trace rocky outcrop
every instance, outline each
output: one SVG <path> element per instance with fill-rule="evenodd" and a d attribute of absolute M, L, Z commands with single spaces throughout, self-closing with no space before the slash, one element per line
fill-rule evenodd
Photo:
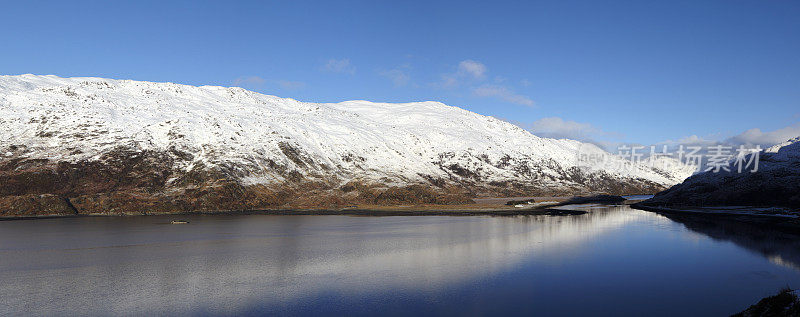
<path fill-rule="evenodd" d="M 0 167 L 0 183 L 7 185 L 0 187 L 0 217 L 71 215 L 120 215 L 281 209 L 334 209 L 352 205 L 381 206 L 419 204 L 454 205 L 473 203 L 472 198 L 479 196 L 566 195 L 585 192 L 585 187 L 572 191 L 561 188 L 555 191 L 511 182 L 495 184 L 455 183 L 432 180 L 426 183 L 416 183 L 394 186 L 372 182 L 352 181 L 339 185 L 335 182 L 317 182 L 300 177 L 292 181 L 268 184 L 244 184 L 224 171 L 208 167 L 197 167 L 187 172 L 171 166 L 172 159 L 167 153 L 139 152 L 119 149 L 95 161 L 70 163 L 41 160 L 19 160 L 5 161 Z M 646 193 L 658 188 L 658 184 L 643 181 L 624 185 L 588 187 L 595 192 L 615 192 L 621 189 L 627 194 Z"/>
<path fill-rule="evenodd" d="M 787 317 L 800 316 L 800 299 L 796 293 L 796 291 L 789 288 L 783 288 L 778 294 L 761 299 L 759 302 L 749 307 L 745 310 L 739 313 L 732 315 L 732 317 L 762 317 L 766 316 L 775 317 Z"/>
<path fill-rule="evenodd" d="M 471 203 L 474 194 L 464 188 L 444 185 L 438 186 L 415 184 L 404 186 L 390 186 L 357 182 L 350 182 L 340 186 L 333 186 L 327 183 L 298 180 L 272 184 L 244 184 L 223 170 L 199 166 L 187 172 L 173 168 L 173 158 L 167 153 L 118 149 L 94 161 L 66 162 L 50 162 L 46 160 L 7 160 L 0 164 L 0 190 L 0 217 L 100 214 L 105 215 L 144 214 L 307 208 L 336 208 L 356 204 L 381 205 L 406 204 L 456 204 Z"/>
<path fill-rule="evenodd" d="M 38 216 L 63 215 L 76 215 L 78 212 L 68 199 L 56 195 L 48 194 L 32 195 L 6 196 L 0 197 L 0 217 L 15 217 Z"/>

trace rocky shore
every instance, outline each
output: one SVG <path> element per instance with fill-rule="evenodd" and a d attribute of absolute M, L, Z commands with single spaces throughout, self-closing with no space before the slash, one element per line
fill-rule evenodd
<path fill-rule="evenodd" d="M 194 214 L 252 214 L 275 215 L 345 215 L 368 216 L 502 216 L 529 215 L 576 215 L 585 213 L 585 211 L 553 208 L 578 203 L 616 203 L 626 200 L 620 196 L 605 195 L 585 196 L 570 196 L 525 198 L 531 202 L 535 200 L 540 202 L 526 205 L 508 205 L 504 203 L 517 198 L 471 199 L 467 202 L 454 204 L 441 204 L 405 199 L 403 204 L 396 200 L 391 204 L 375 204 L 370 202 L 354 205 L 338 205 L 331 207 L 302 206 L 294 208 L 274 207 L 243 209 L 205 209 L 188 211 L 179 209 L 172 210 L 161 208 L 144 209 L 137 201 L 131 202 L 128 206 L 135 209 L 104 209 L 98 212 L 77 209 L 69 200 L 52 195 L 44 194 L 35 199 L 25 200 L 29 197 L 12 196 L 13 198 L 6 197 L 0 200 L 16 204 L 15 209 L 25 211 L 17 214 L 5 213 L 0 215 L 0 220 L 34 219 L 62 217 L 109 216 L 171 215 Z M 42 202 L 48 202 L 53 205 L 43 205 Z M 399 189 L 404 192 L 410 189 Z"/>

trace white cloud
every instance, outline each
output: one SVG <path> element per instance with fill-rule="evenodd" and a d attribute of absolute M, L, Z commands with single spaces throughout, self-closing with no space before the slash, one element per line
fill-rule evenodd
<path fill-rule="evenodd" d="M 455 72 L 442 74 L 439 82 L 432 83 L 431 86 L 437 88 L 449 89 L 457 87 L 461 84 L 462 81 L 479 81 L 484 80 L 486 76 L 487 68 L 484 64 L 473 60 L 464 60 L 459 63 Z"/>
<path fill-rule="evenodd" d="M 703 137 L 695 135 L 690 135 L 673 141 L 672 139 L 656 143 L 645 147 L 644 155 L 649 157 L 649 152 L 654 148 L 656 152 L 662 152 L 665 146 L 668 153 L 675 153 L 681 147 L 687 151 L 691 151 L 696 155 L 706 155 L 711 147 L 718 145 L 728 145 L 714 139 L 713 136 L 709 136 Z M 627 146 L 632 146 L 628 144 L 624 144 Z M 697 148 L 696 150 L 692 148 Z"/>
<path fill-rule="evenodd" d="M 724 143 L 728 143 L 738 145 L 759 145 L 763 147 L 768 147 L 788 140 L 800 136 L 800 122 L 799 122 L 792 125 L 772 131 L 765 132 L 757 128 L 750 129 L 740 134 L 727 139 Z"/>
<path fill-rule="evenodd" d="M 608 151 L 613 151 L 617 146 L 621 144 L 619 140 L 625 136 L 616 132 L 611 132 L 605 131 L 591 124 L 578 122 L 569 120 L 565 120 L 559 117 L 546 117 L 527 125 L 518 125 L 528 130 L 535 135 L 548 138 L 565 139 L 570 139 L 593 144 Z"/>
<path fill-rule="evenodd" d="M 266 80 L 260 77 L 256 76 L 247 76 L 243 77 L 239 77 L 233 81 L 233 85 L 238 86 L 244 85 L 251 86 L 258 86 L 263 85 L 266 81 Z"/>
<path fill-rule="evenodd" d="M 472 60 L 464 60 L 459 63 L 458 68 L 458 73 L 476 79 L 483 79 L 488 68 L 483 64 L 479 62 Z"/>
<path fill-rule="evenodd" d="M 748 149 L 753 148 L 757 145 L 763 149 L 786 141 L 793 138 L 800 137 L 800 122 L 772 131 L 764 132 L 757 128 L 750 129 L 732 137 L 722 140 L 716 135 L 702 136 L 692 135 L 677 139 L 664 141 L 649 145 L 620 142 L 625 136 L 618 133 L 605 131 L 589 123 L 583 123 L 567 120 L 557 117 L 549 117 L 540 119 L 528 125 L 510 121 L 514 124 L 527 129 L 532 133 L 541 137 L 578 140 L 584 142 L 592 143 L 601 147 L 612 153 L 617 153 L 619 146 L 624 145 L 629 147 L 634 146 L 644 146 L 642 153 L 646 158 L 649 154 L 650 146 L 655 146 L 655 151 L 660 152 L 663 146 L 667 147 L 668 152 L 673 153 L 682 145 L 685 149 L 689 147 L 699 147 L 698 155 L 705 155 L 710 148 L 718 145 L 729 146 L 734 154 L 739 146 L 743 146 Z"/>
<path fill-rule="evenodd" d="M 661 142 L 655 144 L 659 146 L 666 145 L 671 148 L 676 148 L 682 145 L 685 147 L 694 146 L 706 147 L 720 145 L 735 147 L 743 145 L 747 148 L 755 147 L 757 145 L 763 148 L 769 147 L 796 137 L 800 136 L 800 122 L 783 128 L 772 131 L 765 132 L 758 128 L 749 129 L 737 135 L 722 140 L 711 137 L 702 137 L 695 135 L 688 136 L 677 140 L 668 140 Z"/>
<path fill-rule="evenodd" d="M 668 140 L 656 143 L 655 145 L 660 146 L 665 145 L 669 147 L 676 147 L 680 145 L 687 146 L 708 146 L 716 144 L 720 142 L 706 137 L 701 137 L 696 135 L 692 135 L 675 140 Z"/>
<path fill-rule="evenodd" d="M 668 150 L 674 152 L 682 146 L 685 148 L 694 147 L 698 147 L 697 155 L 706 155 L 714 147 L 719 145 L 729 147 L 732 153 L 736 153 L 737 149 L 742 146 L 746 149 L 752 149 L 758 147 L 764 149 L 796 137 L 800 136 L 800 122 L 780 129 L 772 131 L 764 132 L 757 128 L 750 129 L 729 138 L 722 140 L 717 136 L 707 136 L 703 137 L 695 135 L 685 137 L 675 140 L 666 140 L 655 144 L 657 151 L 661 151 L 662 147 L 666 146 Z"/>
<path fill-rule="evenodd" d="M 502 86 L 494 85 L 484 85 L 473 89 L 473 94 L 477 96 L 484 97 L 496 97 L 507 102 L 528 106 L 534 106 L 534 102 L 529 97 L 515 93 L 511 90 L 506 87 Z"/>
<path fill-rule="evenodd" d="M 538 136 L 554 138 L 563 138 L 579 140 L 585 140 L 606 134 L 602 130 L 588 123 L 581 123 L 574 121 L 567 120 L 557 117 L 546 117 L 538 120 L 529 125 L 528 130 Z"/>
<path fill-rule="evenodd" d="M 380 75 L 389 79 L 392 81 L 395 87 L 400 87 L 405 86 L 410 82 L 410 77 L 406 70 L 411 67 L 407 64 L 395 68 L 390 70 L 384 71 L 379 72 Z"/>
<path fill-rule="evenodd" d="M 463 83 L 468 83 L 471 91 L 474 96 L 481 97 L 493 97 L 511 103 L 533 107 L 535 102 L 527 96 L 515 92 L 507 83 L 509 79 L 495 74 L 492 85 L 486 81 L 488 69 L 483 63 L 473 60 L 468 60 L 460 61 L 455 72 L 442 74 L 440 81 L 431 84 L 432 88 L 451 89 L 459 87 Z M 522 82 L 527 84 L 527 81 Z"/>
<path fill-rule="evenodd" d="M 329 59 L 322 69 L 329 72 L 339 73 L 354 74 L 355 72 L 355 67 L 351 64 L 349 59 Z"/>

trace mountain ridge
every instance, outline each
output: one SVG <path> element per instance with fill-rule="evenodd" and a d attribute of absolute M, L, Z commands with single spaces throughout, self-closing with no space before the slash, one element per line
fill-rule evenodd
<path fill-rule="evenodd" d="M 541 138 L 508 122 L 433 101 L 405 103 L 379 103 L 360 100 L 331 103 L 311 103 L 257 93 L 236 87 L 200 86 L 87 77 L 61 78 L 54 75 L 0 76 L 0 182 L 10 184 L 0 191 L 0 197 L 5 197 L 7 214 L 28 214 L 44 201 L 53 204 L 60 200 L 35 198 L 44 194 L 62 198 L 80 213 L 125 213 L 149 210 L 181 211 L 340 206 L 355 203 L 387 204 L 408 203 L 464 203 L 477 196 L 505 196 L 529 194 L 624 193 L 654 192 L 678 182 L 692 173 L 689 167 L 677 164 L 660 168 L 631 163 L 624 168 L 585 166 L 578 159 L 578 153 L 609 154 L 593 145 L 576 141 Z"/>

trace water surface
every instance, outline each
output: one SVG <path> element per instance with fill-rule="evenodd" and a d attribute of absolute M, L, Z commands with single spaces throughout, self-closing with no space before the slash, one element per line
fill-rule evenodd
<path fill-rule="evenodd" d="M 217 315 L 404 314 L 621 315 L 727 315 L 738 311 L 785 286 L 800 287 L 800 238 L 742 225 L 675 220 L 624 206 L 581 206 L 587 214 L 568 216 L 470 217 L 380 217 L 228 215 L 68 218 L 0 222 L 0 314 L 73 315 Z M 172 225 L 170 219 L 187 219 L 190 224 Z"/>

